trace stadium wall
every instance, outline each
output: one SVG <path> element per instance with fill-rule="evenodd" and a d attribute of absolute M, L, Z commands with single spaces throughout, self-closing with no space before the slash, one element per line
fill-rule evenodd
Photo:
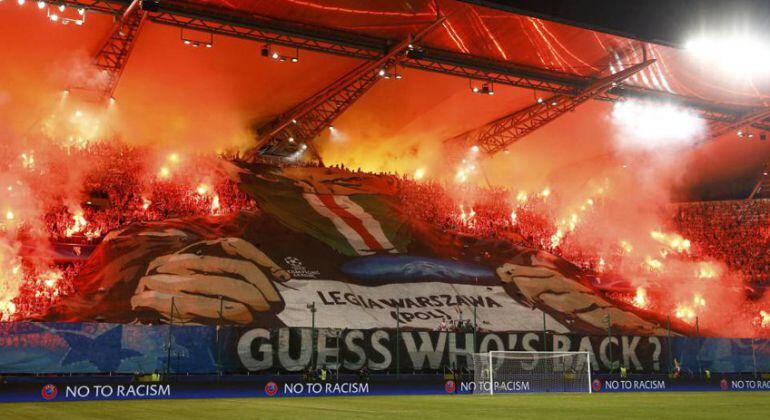
<path fill-rule="evenodd" d="M 631 372 L 643 373 L 670 372 L 678 362 L 682 372 L 743 373 L 770 372 L 770 340 L 641 336 L 586 336 L 537 332 L 483 333 L 458 333 L 377 329 L 367 330 L 339 330 L 300 328 L 252 329 L 235 327 L 151 325 L 91 323 L 28 323 L 0 323 L 0 374 L 42 374 L 150 373 L 154 371 L 191 374 L 223 373 L 287 373 L 304 371 L 309 366 L 325 366 L 353 373 L 365 366 L 370 372 L 411 373 L 441 372 L 452 368 L 463 369 L 469 362 L 469 353 L 496 350 L 537 351 L 587 351 L 592 354 L 592 366 L 596 372 L 606 372 L 624 366 Z"/>

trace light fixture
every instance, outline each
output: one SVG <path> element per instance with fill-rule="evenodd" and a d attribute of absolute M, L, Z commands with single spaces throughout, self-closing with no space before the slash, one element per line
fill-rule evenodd
<path fill-rule="evenodd" d="M 198 31 L 192 31 L 188 30 L 188 35 L 186 35 L 184 28 L 180 28 L 180 38 L 184 45 L 190 46 L 194 48 L 198 48 L 202 46 L 209 48 L 213 48 L 214 35 L 211 33 L 207 33 L 203 34 Z"/>
<path fill-rule="evenodd" d="M 290 143 L 294 143 L 295 141 L 294 137 L 289 137 L 288 140 Z"/>
<path fill-rule="evenodd" d="M 537 103 L 542 104 L 544 102 L 543 98 L 538 97 L 537 99 Z"/>
<path fill-rule="evenodd" d="M 23 6 L 25 4 L 25 0 L 17 0 L 18 5 Z"/>
<path fill-rule="evenodd" d="M 297 120 L 296 119 L 292 119 L 292 123 L 295 124 L 297 124 Z"/>
<path fill-rule="evenodd" d="M 489 81 L 482 81 L 479 86 L 478 81 L 474 81 L 473 79 L 469 79 L 469 83 L 471 90 L 471 92 L 479 94 L 488 95 L 494 95 L 494 84 Z"/>
<path fill-rule="evenodd" d="M 66 6 L 63 4 L 61 4 L 58 8 L 60 12 L 64 12 L 66 10 Z"/>
<path fill-rule="evenodd" d="M 714 68 L 735 77 L 768 76 L 770 72 L 770 44 L 761 36 L 744 32 L 745 33 L 715 33 L 698 36 L 686 41 L 685 48 L 692 58 L 701 62 L 710 68 Z"/>
<path fill-rule="evenodd" d="M 41 9 L 45 8 L 46 4 L 44 1 L 39 1 L 37 2 L 37 6 L 40 10 Z"/>

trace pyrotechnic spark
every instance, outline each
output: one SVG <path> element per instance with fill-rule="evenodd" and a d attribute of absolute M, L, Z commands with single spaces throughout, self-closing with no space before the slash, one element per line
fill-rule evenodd
<path fill-rule="evenodd" d="M 549 187 L 547 187 L 541 191 L 540 194 L 541 197 L 546 198 L 550 196 L 551 192 L 551 191 Z"/>
<path fill-rule="evenodd" d="M 558 247 L 562 240 L 564 236 L 564 232 L 561 229 L 557 229 L 556 233 L 554 233 L 551 237 L 551 248 L 554 248 Z"/>
<path fill-rule="evenodd" d="M 697 277 L 703 279 L 711 279 L 715 278 L 719 276 L 717 269 L 710 263 L 706 262 L 702 262 L 698 264 L 697 273 Z"/>
<path fill-rule="evenodd" d="M 142 197 L 142 206 L 143 210 L 147 210 L 152 203 L 150 200 L 144 197 Z"/>
<path fill-rule="evenodd" d="M 215 195 L 212 201 L 211 209 L 211 213 L 213 214 L 217 214 L 220 208 L 220 202 L 219 195 Z"/>
<path fill-rule="evenodd" d="M 519 191 L 516 198 L 520 203 L 524 203 L 527 202 L 528 198 L 528 196 L 526 192 L 524 191 Z"/>
<path fill-rule="evenodd" d="M 161 178 L 167 178 L 170 176 L 170 172 L 169 168 L 164 166 L 160 168 L 158 175 Z"/>
<path fill-rule="evenodd" d="M 770 327 L 770 313 L 767 312 L 763 310 L 760 310 L 759 315 L 760 313 L 760 325 L 763 329 L 764 328 Z"/>
<path fill-rule="evenodd" d="M 197 194 L 202 196 L 206 194 L 209 190 L 209 186 L 206 184 L 200 184 L 197 188 L 196 190 Z"/>
<path fill-rule="evenodd" d="M 416 180 L 420 180 L 424 178 L 425 174 L 425 169 L 423 168 L 419 168 L 415 171 L 414 175 L 414 179 Z"/>
<path fill-rule="evenodd" d="M 468 213 L 466 213 L 466 212 L 463 205 L 461 203 L 460 205 L 461 219 L 463 223 L 468 223 L 475 217 L 476 213 L 475 211 L 472 207 Z"/>
<path fill-rule="evenodd" d="M 619 243 L 620 246 L 626 254 L 633 252 L 633 247 L 629 242 L 625 240 L 621 240 Z"/>
<path fill-rule="evenodd" d="M 175 164 L 179 162 L 180 160 L 179 155 L 176 153 L 172 153 L 168 156 L 168 160 L 172 163 Z"/>
<path fill-rule="evenodd" d="M 648 307 L 649 303 L 646 289 L 642 287 L 638 287 L 633 301 L 634 306 L 644 309 Z"/>
<path fill-rule="evenodd" d="M 513 211 L 512 211 L 510 215 L 511 223 L 513 225 L 515 225 L 517 222 L 517 214 L 515 210 Z"/>
<path fill-rule="evenodd" d="M 27 153 L 22 153 L 21 157 L 22 163 L 22 167 L 26 169 L 34 169 L 35 165 L 35 163 L 34 152 L 31 152 Z"/>
<path fill-rule="evenodd" d="M 86 228 L 88 224 L 87 220 L 83 216 L 82 210 L 78 210 L 73 216 L 73 225 L 69 227 L 65 231 L 65 236 L 70 237 L 77 233 L 82 232 Z"/>
<path fill-rule="evenodd" d="M 704 298 L 700 295 L 699 294 L 695 294 L 693 298 L 693 302 L 695 306 L 705 307 L 706 306 L 706 302 Z"/>
<path fill-rule="evenodd" d="M 652 231 L 650 234 L 652 238 L 658 242 L 666 245 L 675 251 L 680 253 L 689 251 L 691 246 L 691 242 L 680 235 L 675 233 L 671 234 L 666 233 L 658 231 Z"/>
<path fill-rule="evenodd" d="M 8 210 L 6 213 L 6 220 L 10 221 L 13 220 L 14 220 L 14 214 L 12 210 Z"/>
<path fill-rule="evenodd" d="M 648 256 L 646 256 L 644 261 L 647 266 L 648 266 L 650 270 L 657 271 L 662 271 L 663 266 L 662 262 L 658 260 Z"/>
<path fill-rule="evenodd" d="M 690 323 L 695 319 L 696 313 L 693 308 L 685 304 L 679 304 L 675 309 L 675 317 L 683 320 Z"/>

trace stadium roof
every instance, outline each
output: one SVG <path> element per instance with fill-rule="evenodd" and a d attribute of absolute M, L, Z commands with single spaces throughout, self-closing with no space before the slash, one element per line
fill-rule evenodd
<path fill-rule="evenodd" d="M 643 46 L 657 62 L 630 80 L 631 84 L 652 91 L 726 104 L 757 105 L 770 96 L 770 85 L 757 86 L 745 83 L 726 83 L 724 78 L 690 59 L 684 51 L 671 47 L 646 43 L 605 33 L 454 0 L 373 0 L 364 2 L 353 0 L 282 0 L 260 1 L 238 0 L 171 0 L 160 3 L 163 9 L 229 20 L 258 22 L 311 36 L 326 37 L 378 49 L 400 41 L 434 21 L 440 12 L 448 18 L 438 29 L 428 34 L 422 42 L 423 46 L 440 54 L 448 53 L 463 60 L 537 70 L 545 70 L 564 78 L 593 76 L 610 66 L 619 69 L 641 61 Z"/>

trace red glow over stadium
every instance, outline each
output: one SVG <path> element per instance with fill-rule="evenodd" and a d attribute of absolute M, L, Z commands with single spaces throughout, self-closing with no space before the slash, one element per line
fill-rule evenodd
<path fill-rule="evenodd" d="M 311 315 L 314 328 L 429 332 L 542 334 L 543 349 L 557 350 L 555 335 L 752 339 L 770 339 L 770 141 L 770 83 L 768 46 L 748 36 L 698 37 L 685 46 L 637 38 L 461 0 L 322 0 L 16 1 L 0 1 L 0 204 L 0 321 L 12 325 L 74 323 L 98 330 L 101 324 L 215 326 L 218 347 L 220 328 L 303 328 Z M 752 57 L 742 69 L 724 61 L 726 56 Z M 656 374 L 680 363 L 658 359 Z M 270 397 L 284 389 L 270 381 Z"/>

